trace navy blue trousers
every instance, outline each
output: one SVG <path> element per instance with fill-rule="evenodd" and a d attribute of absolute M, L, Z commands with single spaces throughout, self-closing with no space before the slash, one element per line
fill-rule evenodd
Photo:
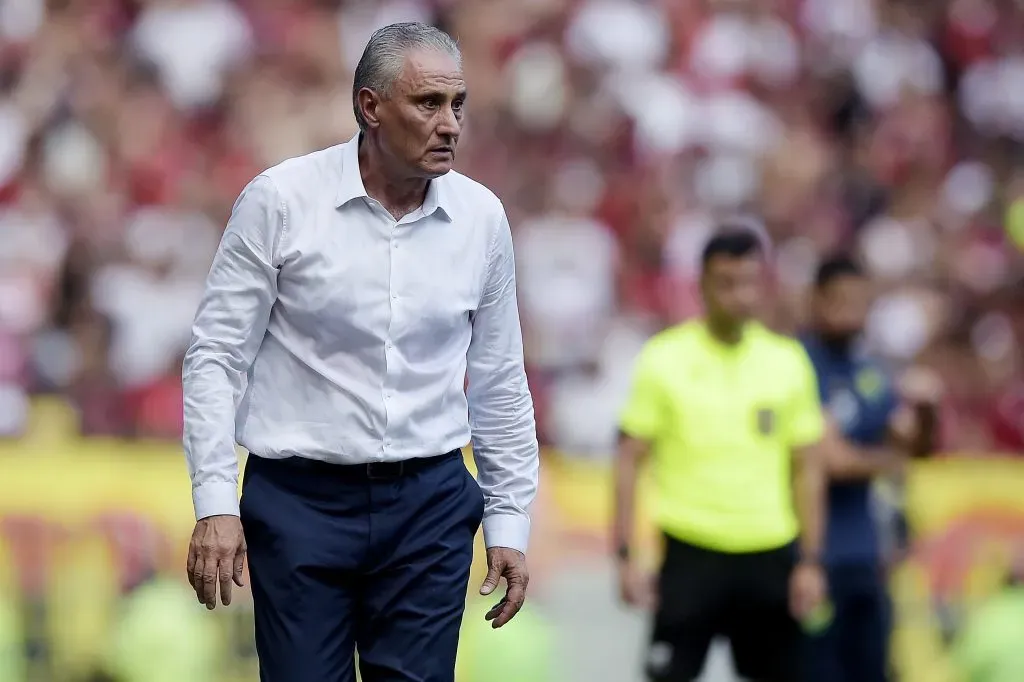
<path fill-rule="evenodd" d="M 833 567 L 828 571 L 829 589 L 834 611 L 833 621 L 826 630 L 808 638 L 807 673 L 806 682 L 886 682 L 889 678 L 889 641 L 891 629 L 891 605 L 882 570 L 876 563 Z"/>
<path fill-rule="evenodd" d="M 255 630 L 261 682 L 355 682 L 355 649 L 363 682 L 452 682 L 461 622 L 464 610 L 475 535 L 483 518 L 484 496 L 457 451 L 417 466 L 395 467 L 338 466 L 299 458 L 275 460 L 249 456 L 244 476 L 241 515 L 248 548 L 249 573 L 255 608 Z"/>

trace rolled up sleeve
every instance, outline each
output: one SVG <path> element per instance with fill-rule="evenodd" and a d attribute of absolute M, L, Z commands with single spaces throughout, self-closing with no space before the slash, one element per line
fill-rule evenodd
<path fill-rule="evenodd" d="M 279 242 L 285 230 L 285 216 L 277 190 L 271 179 L 261 175 L 250 182 L 236 201 L 208 275 L 205 292 L 195 317 L 190 345 L 183 362 L 184 451 L 192 484 L 193 502 L 197 519 L 218 515 L 238 515 L 238 461 L 235 448 L 235 415 L 244 387 L 246 374 L 251 366 L 263 340 L 272 308 L 277 298 L 277 257 Z"/>
<path fill-rule="evenodd" d="M 485 546 L 489 547 L 508 547 L 526 553 L 530 531 L 529 509 L 537 492 L 539 470 L 539 455 L 532 398 L 528 388 L 524 362 L 522 336 L 517 302 L 514 258 L 510 227 L 503 210 L 491 243 L 485 283 L 480 304 L 472 316 L 472 336 L 467 358 L 469 414 L 478 479 L 486 500 L 483 524 Z"/>

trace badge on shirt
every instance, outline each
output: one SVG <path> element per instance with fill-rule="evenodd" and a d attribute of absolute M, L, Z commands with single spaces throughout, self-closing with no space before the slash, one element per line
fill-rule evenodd
<path fill-rule="evenodd" d="M 775 411 L 770 408 L 762 408 L 757 410 L 757 427 L 760 434 L 766 436 L 771 435 L 775 429 Z"/>
<path fill-rule="evenodd" d="M 885 377 L 881 372 L 872 367 L 866 367 L 858 372 L 855 377 L 855 386 L 858 392 L 862 397 L 871 402 L 878 400 L 881 396 L 885 387 Z"/>

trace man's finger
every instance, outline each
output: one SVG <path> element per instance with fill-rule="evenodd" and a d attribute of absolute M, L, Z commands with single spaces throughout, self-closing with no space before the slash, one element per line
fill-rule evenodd
<path fill-rule="evenodd" d="M 489 610 L 485 615 L 485 620 L 490 621 L 496 618 L 501 612 L 506 604 L 506 600 L 502 599 Z"/>
<path fill-rule="evenodd" d="M 521 604 L 517 605 L 510 601 L 504 603 L 499 614 L 490 622 L 493 629 L 497 629 L 502 627 L 510 621 L 517 614 L 521 607 Z"/>
<path fill-rule="evenodd" d="M 809 594 L 802 590 L 796 590 L 791 599 L 791 610 L 797 618 L 804 618 L 809 614 L 813 607 L 812 605 L 813 599 Z"/>
<path fill-rule="evenodd" d="M 219 582 L 221 602 L 225 606 L 230 606 L 232 597 L 232 588 L 233 572 L 232 561 L 228 559 L 222 559 L 219 563 Z"/>
<path fill-rule="evenodd" d="M 505 598 L 504 603 L 500 611 L 492 622 L 492 628 L 500 628 L 511 620 L 519 611 L 525 602 L 526 594 L 526 588 L 523 581 L 514 579 L 511 583 Z"/>
<path fill-rule="evenodd" d="M 480 588 L 480 594 L 485 596 L 490 594 L 497 588 L 503 567 L 496 564 L 489 567 L 488 572 Z"/>
<path fill-rule="evenodd" d="M 194 578 L 195 574 L 195 568 L 197 560 L 197 553 L 194 547 L 190 546 L 187 558 L 186 567 L 188 583 L 195 589 L 195 582 Z"/>
<path fill-rule="evenodd" d="M 198 555 L 194 564 L 190 578 L 190 582 L 192 585 L 197 597 L 198 603 L 204 603 L 202 577 L 204 569 L 204 559 L 202 555 Z"/>
<path fill-rule="evenodd" d="M 202 600 L 208 610 L 213 610 L 216 605 L 218 578 L 218 567 L 215 559 L 210 558 L 205 561 L 202 576 Z"/>
<path fill-rule="evenodd" d="M 244 587 L 244 580 L 243 576 L 245 556 L 245 549 L 243 548 L 235 553 L 233 568 L 233 582 L 239 587 Z"/>

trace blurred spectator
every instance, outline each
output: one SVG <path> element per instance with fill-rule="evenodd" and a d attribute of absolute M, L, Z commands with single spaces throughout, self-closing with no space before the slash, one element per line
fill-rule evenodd
<path fill-rule="evenodd" d="M 254 175 L 284 158 L 343 141 L 353 134 L 350 72 L 368 34 L 382 23 L 410 19 L 437 21 L 460 38 L 473 100 L 459 165 L 501 195 L 514 223 L 527 351 L 545 438 L 568 449 L 598 453 L 611 441 L 604 424 L 622 398 L 621 366 L 629 366 L 635 344 L 621 341 L 700 312 L 694 290 L 695 252 L 721 217 L 748 216 L 773 245 L 778 306 L 768 321 L 787 330 L 801 323 L 806 282 L 821 255 L 841 246 L 857 249 L 881 283 L 869 326 L 870 342 L 895 365 L 934 364 L 949 384 L 945 447 L 1024 450 L 1020 288 L 1024 256 L 1009 238 L 1024 186 L 1020 155 L 1024 138 L 1023 13 L 1012 3 L 988 0 L 923 3 L 904 0 L 584 0 L 495 0 L 485 4 L 454 0 L 19 0 L 0 4 L 0 319 L 0 437 L 21 432 L 32 392 L 61 392 L 78 407 L 84 432 L 174 438 L 180 429 L 179 364 L 206 269 L 237 191 Z"/>

